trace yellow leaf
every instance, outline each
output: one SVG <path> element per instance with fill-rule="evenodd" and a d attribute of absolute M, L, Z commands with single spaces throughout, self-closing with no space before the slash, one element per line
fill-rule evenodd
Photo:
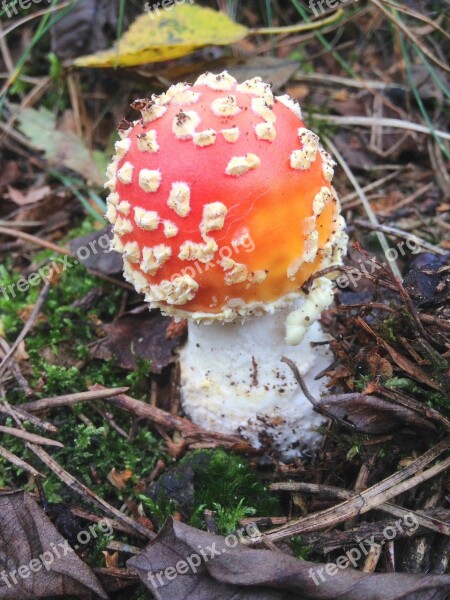
<path fill-rule="evenodd" d="M 227 45 L 243 39 L 248 34 L 248 28 L 235 23 L 226 15 L 208 8 L 189 4 L 180 4 L 161 10 L 154 9 L 150 12 L 142 15 L 133 23 L 114 48 L 94 54 L 80 57 L 73 61 L 75 65 L 81 67 L 112 67 L 121 66 L 125 67 L 169 60 L 181 57 L 207 45 Z"/>

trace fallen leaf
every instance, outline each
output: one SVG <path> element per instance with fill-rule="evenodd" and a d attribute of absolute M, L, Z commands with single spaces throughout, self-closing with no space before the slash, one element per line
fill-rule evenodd
<path fill-rule="evenodd" d="M 348 91 L 349 90 L 343 89 L 341 89 L 332 94 L 333 101 L 334 100 L 338 102 L 347 102 L 351 100 L 351 96 Z"/>
<path fill-rule="evenodd" d="M 403 285 L 405 289 L 414 301 L 418 307 L 434 305 L 450 301 L 450 278 L 449 280 L 450 267 L 435 268 L 428 266 L 429 267 L 413 268 L 406 274 Z"/>
<path fill-rule="evenodd" d="M 98 185 L 103 185 L 105 178 L 104 174 L 108 158 L 102 152 L 92 151 L 86 147 L 83 140 L 73 133 L 58 131 L 56 117 L 54 113 L 42 106 L 38 110 L 31 108 L 16 110 L 20 130 L 30 141 L 33 147 L 44 151 L 46 159 L 53 165 L 62 165 L 81 175 L 87 180 Z"/>
<path fill-rule="evenodd" d="M 48 196 L 51 192 L 50 186 L 43 186 L 39 188 L 32 189 L 28 189 L 25 193 L 15 188 L 8 186 L 8 194 L 10 199 L 17 205 L 22 206 L 35 203 L 43 199 Z"/>
<path fill-rule="evenodd" d="M 348 165 L 353 168 L 368 170 L 376 164 L 372 156 L 367 149 L 369 143 L 363 139 L 363 134 L 359 135 L 357 132 L 353 133 L 340 131 L 334 138 L 334 140 Z"/>
<path fill-rule="evenodd" d="M 107 477 L 110 483 L 121 491 L 123 492 L 126 488 L 126 482 L 132 477 L 133 473 L 129 468 L 120 472 L 114 467 L 109 473 Z"/>
<path fill-rule="evenodd" d="M 391 363 L 386 359 L 382 357 L 377 353 L 370 355 L 366 358 L 366 362 L 370 373 L 373 377 L 380 378 L 383 380 L 387 379 L 393 376 L 393 369 Z"/>
<path fill-rule="evenodd" d="M 265 81 L 271 83 L 273 91 L 277 91 L 287 83 L 291 77 L 298 69 L 298 62 L 274 57 L 265 56 L 263 57 L 255 57 L 247 59 L 244 63 L 229 67 L 229 72 L 240 82 L 259 76 Z"/>
<path fill-rule="evenodd" d="M 16 351 L 14 356 L 15 360 L 19 362 L 21 361 L 25 361 L 29 359 L 29 355 L 26 349 L 25 340 L 22 340 L 19 345 Z"/>
<path fill-rule="evenodd" d="M 164 10 L 156 9 L 140 16 L 136 19 L 118 42 L 117 47 L 90 55 L 78 57 L 73 63 L 79 67 L 98 67 L 103 68 L 120 66 L 125 67 L 170 60 L 184 56 L 191 53 L 197 49 L 210 45 L 228 45 L 244 38 L 248 32 L 247 28 L 234 22 L 225 14 L 205 7 L 189 4 L 179 4 L 170 6 Z"/>
<path fill-rule="evenodd" d="M 0 174 L 0 189 L 5 186 L 20 180 L 22 174 L 18 162 L 14 160 L 3 160 L 2 168 Z"/>
<path fill-rule="evenodd" d="M 412 410 L 376 396 L 355 393 L 326 396 L 319 400 L 316 405 L 328 416 L 354 427 L 361 432 L 374 435 L 384 434 L 395 430 L 406 424 L 420 428 L 424 427 L 429 430 L 434 428 L 430 421 L 420 416 Z"/>
<path fill-rule="evenodd" d="M 90 600 L 95 597 L 108 598 L 105 592 L 89 567 L 81 561 L 65 539 L 58 532 L 50 520 L 26 491 L 0 493 L 0 571 L 2 575 L 0 582 L 0 600 L 17 600 L 46 598 L 52 596 L 65 597 L 74 596 Z"/>
<path fill-rule="evenodd" d="M 119 19 L 123 21 L 123 27 L 126 28 L 135 17 L 142 12 L 142 7 L 132 2 L 122 2 L 122 0 L 84 0 L 80 2 L 74 2 L 63 16 L 61 12 L 51 28 L 51 49 L 61 59 L 73 58 L 82 53 L 91 53 L 106 49 L 110 44 L 110 40 L 118 29 L 119 25 Z"/>
<path fill-rule="evenodd" d="M 304 84 L 290 84 L 286 89 L 286 91 L 289 95 L 300 103 L 303 102 L 310 92 L 310 90 L 308 86 Z"/>
<path fill-rule="evenodd" d="M 361 317 L 356 317 L 355 322 L 367 332 L 374 336 L 377 341 L 378 345 L 383 347 L 390 355 L 396 366 L 409 374 L 413 378 L 420 382 L 425 384 L 434 389 L 439 390 L 441 389 L 439 384 L 434 382 L 418 365 L 407 358 L 390 345 L 383 339 L 379 337 Z"/>
<path fill-rule="evenodd" d="M 323 564 L 300 560 L 278 551 L 252 549 L 240 543 L 236 535 L 225 538 L 192 528 L 185 524 L 170 519 L 161 532 L 140 555 L 129 559 L 126 566 L 137 569 L 142 581 L 152 592 L 157 600 L 212 600 L 292 600 L 341 598 L 347 600 L 376 600 L 419 599 L 445 600 L 450 590 L 450 576 L 416 575 L 394 573 L 380 574 L 364 573 L 351 568 L 339 569 L 336 565 L 332 575 L 327 574 Z"/>
<path fill-rule="evenodd" d="M 434 76 L 430 75 L 430 70 L 424 65 L 411 65 L 411 79 L 415 84 L 422 99 L 427 100 L 432 99 L 442 103 L 443 95 L 442 90 L 448 88 L 449 83 L 450 83 L 448 75 L 438 70 L 434 71 Z"/>
<path fill-rule="evenodd" d="M 110 225 L 103 229 L 89 234 L 85 236 L 78 237 L 71 240 L 70 245 L 71 250 L 74 257 L 80 250 L 79 258 L 80 262 L 87 268 L 106 275 L 122 274 L 123 268 L 123 258 L 118 252 L 110 251 L 109 242 L 112 238 L 112 229 Z M 83 248 L 92 249 L 87 252 L 82 251 Z"/>
<path fill-rule="evenodd" d="M 111 554 L 107 551 L 103 551 L 103 554 L 105 558 L 105 563 L 107 568 L 111 569 L 117 568 L 118 566 L 119 553 L 117 551 Z"/>
<path fill-rule="evenodd" d="M 174 348 L 180 344 L 181 338 L 167 337 L 167 331 L 172 321 L 169 317 L 164 317 L 159 313 L 153 313 L 146 311 L 139 314 L 128 313 L 123 315 L 113 323 L 105 325 L 103 329 L 107 337 L 94 349 L 92 357 L 98 359 L 109 360 L 115 357 L 117 361 L 117 365 L 125 369 L 133 371 L 137 369 L 139 360 L 151 360 L 150 370 L 153 373 L 160 373 L 163 368 L 174 362 L 175 358 L 173 352 Z"/>

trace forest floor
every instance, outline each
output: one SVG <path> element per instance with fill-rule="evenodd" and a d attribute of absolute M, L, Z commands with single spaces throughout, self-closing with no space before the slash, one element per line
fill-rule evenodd
<path fill-rule="evenodd" d="M 105 50 L 142 14 L 142 6 L 124 0 L 40 3 L 12 2 L 0 8 L 0 594 L 1 599 L 55 597 L 147 598 L 151 589 L 159 599 L 446 598 L 449 591 L 450 488 L 448 447 L 450 424 L 450 171 L 448 25 L 445 2 L 373 0 L 354 2 L 209 2 L 248 30 L 223 32 L 200 20 L 182 55 L 170 55 L 170 38 L 159 40 L 159 61 L 149 41 L 114 69 L 103 56 L 104 68 L 73 63 L 75 56 Z M 329 420 L 319 452 L 286 462 L 267 448 L 253 450 L 243 438 L 215 434 L 193 425 L 181 411 L 176 348 L 186 340 L 186 326 L 150 310 L 122 277 L 121 256 L 101 250 L 106 235 L 104 173 L 114 147 L 119 120 L 134 117 L 130 103 L 180 81 L 194 81 L 201 72 L 229 70 L 239 81 L 259 75 L 300 102 L 305 120 L 337 162 L 333 183 L 339 194 L 350 240 L 344 268 L 347 283 L 337 288 L 335 306 L 324 313 L 321 321 L 330 335 L 334 361 L 328 370 L 331 390 L 321 406 Z M 227 558 L 204 553 L 217 542 Z M 187 556 L 192 559 L 183 573 L 178 561 Z M 68 542 L 63 557 L 55 550 Z"/>

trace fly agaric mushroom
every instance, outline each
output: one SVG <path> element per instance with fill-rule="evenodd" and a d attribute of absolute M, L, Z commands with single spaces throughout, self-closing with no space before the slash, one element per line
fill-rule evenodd
<path fill-rule="evenodd" d="M 125 279 L 144 295 L 151 308 L 160 308 L 164 314 L 189 319 L 188 342 L 180 352 L 183 407 L 192 420 L 212 430 L 243 434 L 258 448 L 263 437 L 288 456 L 314 444 L 320 438 L 313 428 L 323 422 L 300 390 L 287 366 L 279 362 L 284 353 L 297 363 L 313 395 L 319 395 L 327 381 L 313 379 L 330 364 L 325 334 L 318 321 L 322 311 L 333 301 L 332 281 L 326 277 L 317 278 L 308 296 L 299 289 L 311 275 L 324 268 L 340 264 L 348 242 L 337 196 L 331 184 L 334 162 L 320 145 L 318 136 L 304 126 L 299 105 L 287 95 L 274 97 L 270 86 L 257 77 L 239 84 L 227 71 L 219 74 L 204 73 L 192 86 L 182 82 L 170 87 L 167 92 L 132 103 L 143 115 L 137 122 L 121 122 L 115 156 L 108 170 L 110 194 L 106 216 L 113 226 L 112 248 L 123 254 Z"/>

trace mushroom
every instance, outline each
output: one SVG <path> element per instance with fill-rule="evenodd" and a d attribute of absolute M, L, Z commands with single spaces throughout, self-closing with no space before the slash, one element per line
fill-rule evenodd
<path fill-rule="evenodd" d="M 323 422 L 301 391 L 288 367 L 279 361 L 285 353 L 296 362 L 312 394 L 318 396 L 325 389 L 327 378 L 314 378 L 330 364 L 328 340 L 319 323 L 321 312 L 333 302 L 333 283 L 329 276 L 316 278 L 309 294 L 302 293 L 301 286 L 310 276 L 323 269 L 341 263 L 348 242 L 336 192 L 331 184 L 334 161 L 321 147 L 318 136 L 304 126 L 299 105 L 287 95 L 274 97 L 270 86 L 258 77 L 239 84 L 227 71 L 219 74 L 205 73 L 192 85 L 178 82 L 164 93 L 132 103 L 141 113 L 141 120 L 121 122 L 115 156 L 108 170 L 108 206 L 106 217 L 113 226 L 112 248 L 123 255 L 125 277 L 151 306 L 178 319 L 188 318 L 188 342 L 180 352 L 182 405 L 192 420 L 211 430 L 244 435 L 256 448 L 266 441 L 289 457 L 314 446 L 320 438 L 315 428 Z"/>

